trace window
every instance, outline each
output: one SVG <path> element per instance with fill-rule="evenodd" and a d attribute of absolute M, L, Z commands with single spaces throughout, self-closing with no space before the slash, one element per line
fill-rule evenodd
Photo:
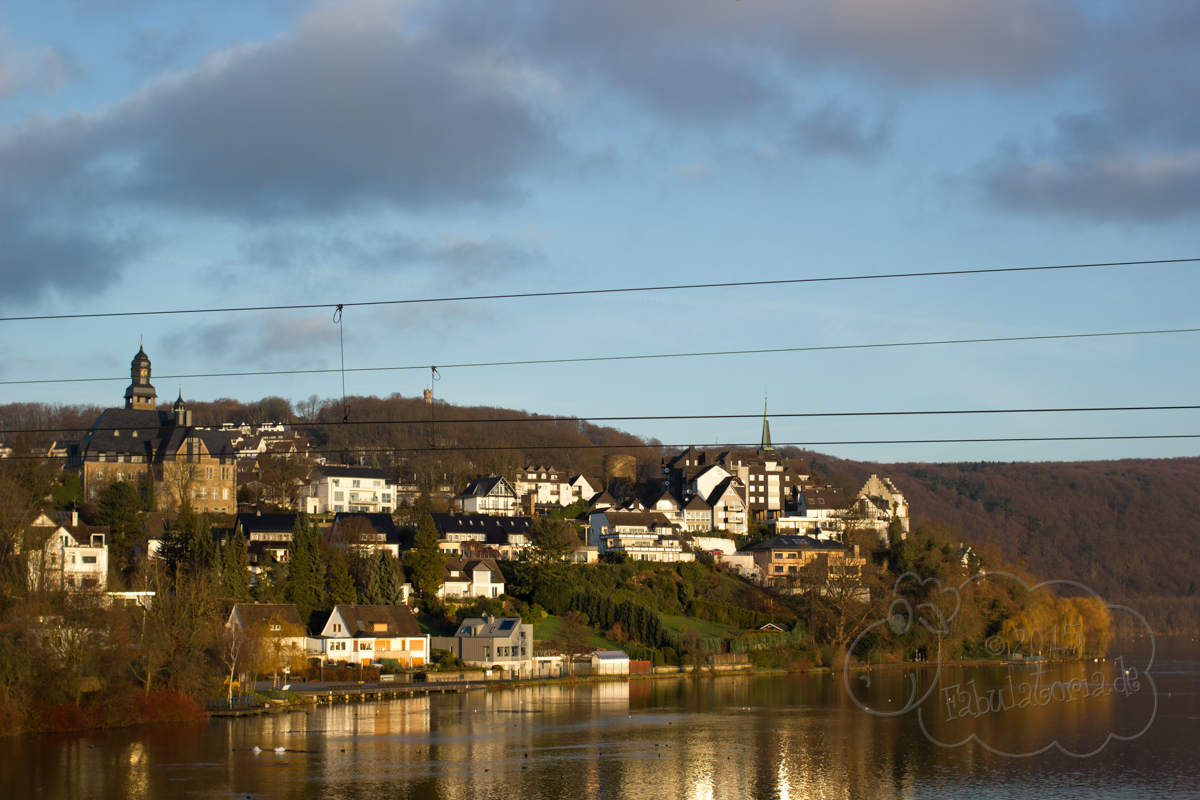
<path fill-rule="evenodd" d="M 124 479 L 124 472 L 120 470 L 116 471 L 117 481 L 123 481 Z"/>
<path fill-rule="evenodd" d="M 352 488 L 360 488 L 360 483 L 362 482 L 358 479 L 354 479 L 352 482 Z"/>
<path fill-rule="evenodd" d="M 201 499 L 207 499 L 208 495 L 208 491 L 207 487 L 200 487 L 200 495 Z"/>
<path fill-rule="evenodd" d="M 373 486 L 374 488 L 378 488 L 381 486 L 381 482 L 377 480 L 373 482 Z"/>
<path fill-rule="evenodd" d="M 277 631 L 281 631 L 282 626 L 278 623 L 271 623 L 269 627 L 271 631 L 275 632 Z"/>
<path fill-rule="evenodd" d="M 342 625 L 339 623 L 334 623 L 333 628 L 334 632 L 341 632 L 342 630 Z"/>
<path fill-rule="evenodd" d="M 335 505 L 333 509 L 335 513 L 339 513 L 343 511 L 344 509 L 342 505 Z"/>
<path fill-rule="evenodd" d="M 775 568 L 775 572 L 777 573 L 781 573 L 785 570 L 784 569 L 783 565 L 776 565 Z"/>
<path fill-rule="evenodd" d="M 344 500 L 344 491 L 336 491 L 332 494 L 334 494 L 334 501 L 340 501 Z"/>
<path fill-rule="evenodd" d="M 340 484 L 340 480 L 335 478 L 331 480 L 332 485 L 336 487 L 341 485 Z"/>
<path fill-rule="evenodd" d="M 213 476 L 213 467 L 206 467 L 206 480 L 212 480 Z"/>
<path fill-rule="evenodd" d="M 229 490 L 228 488 L 224 488 L 220 491 L 222 491 L 222 500 L 228 500 L 229 498 Z"/>

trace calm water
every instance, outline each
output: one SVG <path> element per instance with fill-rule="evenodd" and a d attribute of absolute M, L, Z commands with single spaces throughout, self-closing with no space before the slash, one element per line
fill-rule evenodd
<path fill-rule="evenodd" d="M 947 670 L 920 711 L 889 718 L 864 712 L 849 696 L 840 676 L 750 676 L 604 684 L 460 694 L 381 703 L 321 707 L 305 713 L 0 742 L 0 797 L 49 799 L 184 798 L 824 798 L 828 797 L 1115 798 L 1200 797 L 1200 644 L 1159 639 L 1152 687 L 1141 666 L 1132 681 L 1111 664 L 1064 667 L 1038 675 L 1035 668 Z M 928 669 L 915 679 L 898 670 L 852 681 L 856 698 L 872 709 L 898 710 L 915 685 L 921 692 L 930 685 Z M 1035 750 L 1057 741 L 1076 753 L 1094 749 L 1111 733 L 1135 737 L 1150 720 L 1149 729 L 1131 741 L 1114 740 L 1090 758 L 1073 758 L 1056 750 L 1019 759 L 995 755 L 983 746 L 1012 753 Z M 1025 707 L 998 708 L 994 697 L 1008 686 L 1014 698 L 1033 697 Z M 1146 655 L 1136 644 L 1122 648 L 1128 667 Z M 956 748 L 937 746 L 929 737 L 949 743 L 969 738 Z"/>

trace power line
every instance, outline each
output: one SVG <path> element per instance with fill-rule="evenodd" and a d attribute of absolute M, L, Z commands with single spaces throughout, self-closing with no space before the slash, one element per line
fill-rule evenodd
<path fill-rule="evenodd" d="M 1183 258 L 1079 264 L 915 272 L 731 282 L 595 289 L 423 298 L 353 302 L 163 310 L 153 310 L 72 314 L 0 317 L 0 322 L 191 314 L 233 312 L 252 312 L 343 307 L 358 307 L 468 301 L 536 298 L 685 290 L 892 279 L 1088 269 L 1108 267 L 1160 265 L 1199 262 L 1200 258 Z"/>
<path fill-rule="evenodd" d="M 1019 342 L 1194 333 L 1200 332 L 1200 328 L 1174 329 L 1005 337 L 818 346 L 791 348 L 778 348 L 635 355 L 522 360 L 497 362 L 480 362 L 438 365 L 436 369 L 520 366 L 684 358 L 770 354 L 949 345 Z M 157 380 L 266 376 L 421 370 L 431 369 L 431 365 L 407 365 L 363 368 L 258 371 L 167 375 L 156 376 Z M 94 382 L 121 382 L 129 380 L 128 376 L 98 378 L 46 379 L 0 381 L 0 385 L 17 385 Z"/>
<path fill-rule="evenodd" d="M 956 438 L 934 439 L 815 441 L 811 442 L 785 442 L 776 444 L 776 449 L 786 447 L 809 448 L 828 446 L 993 443 L 1052 442 L 1187 439 L 1200 439 L 1200 434 L 1142 434 L 1127 435 L 1036 437 Z M 359 455 L 374 453 L 423 453 L 508 451 L 611 450 L 632 449 L 681 450 L 694 445 L 642 443 L 602 445 L 496 446 L 476 446 L 357 448 L 350 447 L 336 450 L 313 450 L 309 454 L 338 455 L 346 454 Z M 7 460 L 64 460 L 70 456 L 34 455 L 9 456 Z M 710 449 L 759 448 L 760 442 L 748 443 L 723 443 Z"/>
<path fill-rule="evenodd" d="M 1171 411 L 1200 410 L 1199 405 L 1075 407 L 882 411 L 771 413 L 771 417 L 777 419 L 806 418 L 922 416 L 1116 412 Z M 444 418 L 436 421 L 433 426 L 460 424 L 547 423 L 670 421 L 760 419 L 761 413 L 746 414 L 719 414 L 553 417 L 546 416 L 463 419 Z M 295 429 L 330 427 L 381 425 L 428 425 L 429 419 L 407 419 L 364 420 L 347 423 L 339 421 L 288 422 L 289 426 Z M 109 428 L 74 427 L 29 429 L 0 429 L 0 434 L 59 433 L 78 431 L 95 432 L 119 430 L 131 430 L 130 426 L 117 426 Z"/>

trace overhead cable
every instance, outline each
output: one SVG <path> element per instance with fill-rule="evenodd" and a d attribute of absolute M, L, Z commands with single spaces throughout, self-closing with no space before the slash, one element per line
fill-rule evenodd
<path fill-rule="evenodd" d="M 425 365 L 289 370 L 181 374 L 156 376 L 156 380 L 322 374 L 345 372 L 372 372 L 464 368 L 522 366 L 724 356 L 814 352 L 846 350 L 1039 341 L 1193 333 L 1200 333 L 1200 328 L 1171 329 L 1067 334 L 920 341 L 816 346 L 789 348 L 777 348 L 677 353 L 520 360 L 496 362 L 477 362 L 431 366 Z M 129 380 L 128 376 L 111 377 L 42 379 L 0 381 L 0 385 L 16 385 L 97 382 L 121 382 Z"/>
<path fill-rule="evenodd" d="M 0 322 L 192 314 L 294 310 L 356 306 L 360 307 L 469 301 L 520 299 L 629 293 L 765 286 L 816 283 L 1033 272 L 1061 270 L 1076 270 L 1112 267 L 1161 265 L 1199 262 L 1200 258 L 1181 258 L 1077 264 L 892 273 L 709 283 L 536 292 L 345 302 L 162 310 L 151 310 L 0 317 Z"/>

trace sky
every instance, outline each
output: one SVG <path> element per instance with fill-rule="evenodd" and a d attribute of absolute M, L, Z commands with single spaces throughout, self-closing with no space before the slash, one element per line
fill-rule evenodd
<path fill-rule="evenodd" d="M 467 363 L 1199 328 L 1200 263 L 523 299 L 348 307 L 335 325 L 337 303 L 588 289 L 1200 258 L 1200 5 L 1166 0 L 641 0 L 351 0 L 325 3 L 300 0 L 41 0 L 0 5 L 0 316 L 321 304 L 317 309 L 0 322 L 0 401 L 121 404 L 131 358 L 143 340 L 157 376 L 340 368 L 417 366 L 422 369 L 346 373 L 348 394 L 418 396 L 430 383 L 429 365 L 441 366 L 435 395 L 450 402 L 586 417 L 759 413 L 767 397 L 773 414 L 1197 404 L 1200 333 L 499 367 L 445 367 Z M 771 419 L 775 442 L 1200 434 L 1200 411 Z M 1031 461 L 1196 456 L 1200 438 L 1053 442 L 817 445 L 819 451 L 871 461 Z M 160 397 L 192 399 L 341 396 L 339 373 L 155 380 Z M 674 445 L 756 442 L 762 425 L 755 419 L 627 421 L 616 426 Z M 23 384 L 14 381 L 112 377 L 114 381 Z"/>

